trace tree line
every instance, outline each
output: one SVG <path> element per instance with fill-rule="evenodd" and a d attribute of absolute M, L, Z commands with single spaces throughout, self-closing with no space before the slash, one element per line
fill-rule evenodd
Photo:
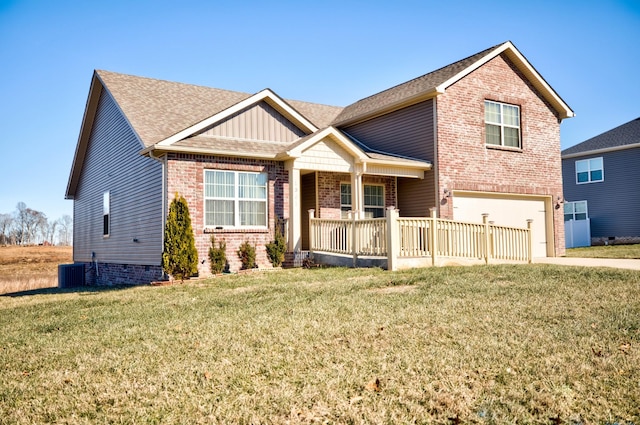
<path fill-rule="evenodd" d="M 30 208 L 23 202 L 19 202 L 16 207 L 15 211 L 11 213 L 0 213 L 0 245 L 32 245 L 36 244 L 67 245 L 72 245 L 73 223 L 72 218 L 68 215 L 64 215 L 60 218 L 56 220 L 49 219 L 45 213 Z"/>

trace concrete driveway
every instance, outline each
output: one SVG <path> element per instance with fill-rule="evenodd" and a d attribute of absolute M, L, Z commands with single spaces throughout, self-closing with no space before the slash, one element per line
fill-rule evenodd
<path fill-rule="evenodd" d="M 612 259 L 590 258 L 555 257 L 549 257 L 545 258 L 534 258 L 532 263 L 545 264 L 551 264 L 572 266 L 595 267 L 607 267 L 625 269 L 640 270 L 640 259 Z"/>

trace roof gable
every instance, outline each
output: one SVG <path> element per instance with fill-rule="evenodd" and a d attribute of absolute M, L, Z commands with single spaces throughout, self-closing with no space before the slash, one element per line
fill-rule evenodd
<path fill-rule="evenodd" d="M 505 54 L 523 73 L 558 112 L 561 118 L 566 118 L 574 116 L 573 112 L 552 88 L 548 84 L 511 42 L 506 42 L 487 49 L 449 65 L 358 101 L 344 108 L 332 124 L 338 126 L 343 126 L 366 120 L 428 99 L 443 93 L 450 86 L 500 54 Z"/>
<path fill-rule="evenodd" d="M 562 158 L 568 158 L 592 154 L 601 153 L 609 151 L 640 147 L 640 117 L 619 126 L 562 151 Z"/>

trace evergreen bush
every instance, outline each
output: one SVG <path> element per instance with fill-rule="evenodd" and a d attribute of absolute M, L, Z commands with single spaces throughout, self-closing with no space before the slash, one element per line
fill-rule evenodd
<path fill-rule="evenodd" d="M 286 241 L 284 236 L 278 227 L 276 227 L 275 235 L 275 239 L 273 242 L 266 244 L 266 248 L 267 254 L 271 262 L 274 267 L 280 267 L 284 261 L 286 249 Z"/>
<path fill-rule="evenodd" d="M 247 241 L 244 241 L 240 246 L 237 252 L 238 255 L 241 260 L 243 270 L 252 269 L 256 267 L 256 248 Z"/>
<path fill-rule="evenodd" d="M 164 247 L 162 257 L 162 262 L 163 270 L 175 279 L 185 280 L 197 273 L 198 256 L 187 203 L 184 197 L 180 196 L 176 192 L 174 200 L 171 203 L 165 227 L 164 238 Z"/>
<path fill-rule="evenodd" d="M 211 245 L 209 249 L 209 255 L 211 272 L 214 274 L 218 274 L 222 273 L 225 269 L 227 264 L 226 257 L 226 241 L 223 240 L 218 242 L 218 246 L 216 248 L 215 238 L 212 234 L 211 239 Z"/>

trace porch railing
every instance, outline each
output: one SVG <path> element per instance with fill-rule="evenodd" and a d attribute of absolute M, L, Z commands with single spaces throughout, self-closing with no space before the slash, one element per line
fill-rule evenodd
<path fill-rule="evenodd" d="M 314 217 L 314 211 L 310 209 L 310 250 L 348 255 L 352 255 L 355 263 L 358 256 L 387 257 L 388 269 L 395 269 L 399 258 L 430 257 L 434 265 L 438 257 L 482 259 L 487 263 L 490 259 L 532 262 L 532 251 L 531 220 L 528 220 L 527 228 L 520 228 L 495 225 L 488 222 L 488 214 L 483 214 L 483 224 L 461 222 L 437 218 L 433 209 L 431 217 L 419 218 L 399 218 L 397 209 L 389 208 L 387 218 L 371 219 L 322 219 Z"/>

